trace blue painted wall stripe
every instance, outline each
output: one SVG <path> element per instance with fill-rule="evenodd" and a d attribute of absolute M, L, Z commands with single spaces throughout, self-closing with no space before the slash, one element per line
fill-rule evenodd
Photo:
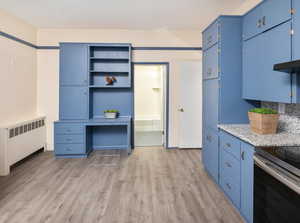
<path fill-rule="evenodd" d="M 37 49 L 37 46 L 31 43 L 21 39 L 14 36 L 1 31 L 0 32 L 0 36 L 2 36 L 11 40 L 13 40 L 20 43 L 33 48 Z"/>
<path fill-rule="evenodd" d="M 201 51 L 202 49 L 202 47 L 132 47 L 132 50 L 142 50 L 149 51 L 153 50 L 160 51 Z M 27 41 L 23 40 L 19 38 L 4 32 L 0 31 L 0 36 L 2 36 L 11 40 L 13 40 L 20 43 L 33 48 L 43 50 L 58 50 L 59 48 L 59 46 L 38 46 Z"/>

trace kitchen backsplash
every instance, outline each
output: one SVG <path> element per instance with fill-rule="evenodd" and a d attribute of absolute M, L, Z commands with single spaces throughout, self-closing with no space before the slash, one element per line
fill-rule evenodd
<path fill-rule="evenodd" d="M 300 134 L 300 104 L 285 104 L 285 112 L 284 114 L 280 114 L 279 125 L 279 131 L 286 131 L 292 133 L 296 133 Z M 278 103 L 268 102 L 262 102 L 261 105 L 262 107 L 271 108 L 278 111 L 278 107 L 279 107 Z"/>

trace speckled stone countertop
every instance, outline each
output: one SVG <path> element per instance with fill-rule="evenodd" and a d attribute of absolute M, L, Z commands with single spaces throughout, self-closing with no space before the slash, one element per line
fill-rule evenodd
<path fill-rule="evenodd" d="M 260 135 L 252 132 L 250 128 L 250 125 L 246 124 L 225 124 L 221 125 L 218 125 L 219 128 L 248 143 L 256 147 L 293 147 L 300 146 L 300 134 L 291 133 L 284 131 L 280 131 L 276 134 L 266 135 Z"/>

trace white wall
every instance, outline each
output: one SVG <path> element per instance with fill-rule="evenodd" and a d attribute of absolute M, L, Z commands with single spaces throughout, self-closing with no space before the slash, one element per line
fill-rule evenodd
<path fill-rule="evenodd" d="M 37 65 L 36 49 L 6 38 L 0 36 L 0 65 L 1 69 L 0 82 L 0 99 L 1 103 L 0 116 L 0 125 L 4 125 L 24 120 L 25 119 L 30 119 L 36 116 L 36 112 L 37 104 L 36 99 L 37 91 L 36 87 L 37 75 L 36 69 Z M 0 31 L 16 36 L 32 43 L 36 43 L 36 29 L 32 26 L 0 10 Z"/>
<path fill-rule="evenodd" d="M 135 65 L 134 72 L 135 76 L 134 78 L 135 86 L 134 84 L 135 98 L 134 96 L 135 102 L 135 120 L 143 120 L 148 119 L 153 120 L 153 119 L 157 120 L 161 120 L 161 115 L 163 111 L 163 105 L 162 96 L 163 90 L 161 85 L 163 76 L 164 75 L 162 67 L 159 65 L 150 66 L 144 65 Z"/>

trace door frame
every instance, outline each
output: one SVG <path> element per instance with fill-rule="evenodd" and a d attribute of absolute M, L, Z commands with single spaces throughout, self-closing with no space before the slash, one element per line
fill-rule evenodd
<path fill-rule="evenodd" d="M 132 69 L 133 73 L 132 77 L 133 93 L 133 115 L 132 124 L 133 128 L 132 129 L 132 144 L 134 149 L 135 147 L 134 135 L 135 131 L 134 121 L 135 115 L 135 110 L 134 95 L 135 95 L 134 78 L 135 74 L 134 69 L 134 65 L 162 65 L 166 66 L 166 75 L 165 79 L 166 85 L 166 89 L 165 90 L 166 94 L 165 96 L 166 100 L 164 101 L 166 109 L 166 120 L 164 120 L 165 127 L 164 132 L 166 135 L 165 149 L 169 149 L 169 81 L 170 63 L 168 62 L 132 62 Z"/>

